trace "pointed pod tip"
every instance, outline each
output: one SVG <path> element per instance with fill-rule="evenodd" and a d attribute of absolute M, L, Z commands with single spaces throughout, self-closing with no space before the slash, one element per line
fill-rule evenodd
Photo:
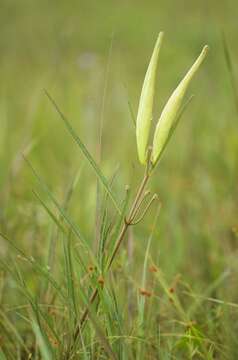
<path fill-rule="evenodd" d="M 203 48 L 199 57 L 200 61 L 199 60 L 200 64 L 206 57 L 209 50 L 209 46 L 207 45 L 206 44 Z"/>
<path fill-rule="evenodd" d="M 164 32 L 162 31 L 160 32 L 159 33 L 157 38 L 157 42 L 160 43 L 162 42 L 164 36 Z"/>
<path fill-rule="evenodd" d="M 164 33 L 162 30 L 161 33 L 160 31 L 157 37 L 155 48 L 158 51 L 161 46 L 163 41 Z"/>
<path fill-rule="evenodd" d="M 208 53 L 209 49 L 209 46 L 207 45 L 205 45 L 202 50 L 202 52 L 204 55 L 204 56 Z"/>

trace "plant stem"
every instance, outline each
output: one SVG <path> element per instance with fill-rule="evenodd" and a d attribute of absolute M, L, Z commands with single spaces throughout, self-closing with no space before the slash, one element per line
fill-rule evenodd
<path fill-rule="evenodd" d="M 107 270 L 109 270 L 118 252 L 122 242 L 129 227 L 132 224 L 138 209 L 138 206 L 143 195 L 144 190 L 147 184 L 150 177 L 150 175 L 148 171 L 146 171 L 137 192 L 133 203 L 129 212 L 128 218 L 125 218 L 122 229 L 119 236 L 107 266 Z M 74 336 L 74 341 L 76 341 L 80 332 L 80 331 L 84 325 L 88 316 L 89 310 L 89 308 L 86 308 L 83 313 L 78 326 L 77 327 Z M 99 289 L 95 288 L 90 298 L 89 303 L 93 304 L 96 299 L 98 295 L 98 290 Z"/>
<path fill-rule="evenodd" d="M 130 211 L 129 214 L 128 219 L 125 219 L 124 224 L 114 249 L 109 262 L 107 270 L 110 269 L 111 266 L 123 240 L 128 228 L 132 223 L 137 210 L 137 206 L 143 194 L 144 189 L 148 181 L 149 177 L 150 176 L 146 173 L 137 192 L 136 196 Z"/>

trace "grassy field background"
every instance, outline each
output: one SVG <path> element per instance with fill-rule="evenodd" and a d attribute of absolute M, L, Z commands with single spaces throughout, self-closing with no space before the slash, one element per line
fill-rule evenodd
<path fill-rule="evenodd" d="M 41 197 L 58 217 L 57 212 L 22 157 L 24 152 L 61 205 L 77 173 L 78 181 L 68 205 L 67 212 L 82 231 L 91 247 L 96 252 L 95 230 L 97 178 L 80 151 L 66 131 L 61 120 L 44 93 L 44 88 L 52 95 L 108 178 L 115 174 L 113 188 L 119 201 L 123 200 L 127 183 L 133 190 L 144 172 L 137 159 L 134 127 L 128 102 L 136 114 L 143 79 L 154 44 L 160 30 L 166 31 L 160 58 L 155 111 L 155 122 L 170 93 L 198 55 L 203 45 L 210 44 L 210 53 L 189 90 L 195 97 L 184 115 L 151 183 L 151 189 L 157 192 L 162 203 L 162 208 L 155 226 L 156 208 L 152 209 L 141 224 L 131 230 L 130 235 L 113 267 L 113 280 L 108 280 L 108 293 L 113 292 L 117 305 L 117 310 L 104 299 L 97 317 L 118 359 L 237 359 L 238 263 L 238 202 L 238 116 L 229 68 L 225 59 L 222 35 L 224 31 L 234 68 L 234 80 L 238 85 L 237 72 L 238 53 L 237 36 L 237 4 L 234 0 L 190 2 L 186 1 L 46 1 L 6 0 L 1 3 L 0 23 L 0 230 L 17 246 L 43 266 L 47 266 L 50 243 L 53 247 L 54 259 L 52 273 L 62 287 L 67 288 L 63 266 L 62 237 L 54 223 L 31 190 L 40 190 Z M 66 314 L 62 319 L 55 318 L 52 325 L 62 342 L 54 346 L 49 340 L 49 325 L 42 325 L 44 347 L 33 344 L 40 344 L 36 322 L 44 322 L 38 312 L 33 326 L 29 322 L 33 312 L 26 307 L 26 297 L 18 282 L 21 273 L 26 287 L 37 304 L 50 303 L 57 308 L 59 301 L 45 298 L 42 283 L 47 280 L 36 275 L 29 263 L 2 238 L 0 244 L 2 264 L 1 277 L 0 340 L 2 348 L 0 359 L 26 359 L 30 356 L 35 359 L 64 359 L 63 351 L 70 344 L 61 340 L 65 329 L 77 321 Z M 108 358 L 90 319 L 84 337 L 85 350 L 80 343 L 72 358 L 99 359 Z M 165 276 L 165 284 L 148 270 L 153 262 Z M 147 264 L 144 257 L 153 227 L 154 231 Z M 142 287 L 154 294 L 149 298 L 139 294 Z M 175 295 L 170 299 L 167 292 L 176 282 Z M 108 218 L 113 218 L 114 211 L 109 199 Z M 79 245 L 79 252 L 84 253 L 86 266 L 90 266 L 90 260 Z M 19 337 L 23 340 L 32 355 L 25 353 Z M 182 314 L 174 305 L 178 298 L 183 310 Z M 75 264 L 76 278 L 84 277 Z M 18 277 L 17 281 L 7 270 L 7 265 Z M 112 324 L 120 313 L 120 326 Z M 79 313 L 83 305 L 77 304 Z M 74 239 L 73 251 L 78 242 Z M 100 188 L 100 199 L 104 196 Z"/>

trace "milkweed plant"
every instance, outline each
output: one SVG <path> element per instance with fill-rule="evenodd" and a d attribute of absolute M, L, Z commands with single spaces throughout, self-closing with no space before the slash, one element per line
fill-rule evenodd
<path fill-rule="evenodd" d="M 145 173 L 137 191 L 133 202 L 127 216 L 125 216 L 123 225 L 113 250 L 107 263 L 106 269 L 109 269 L 117 254 L 129 226 L 139 223 L 144 217 L 153 202 L 158 199 L 157 193 L 153 195 L 142 211 L 141 209 L 142 205 L 151 192 L 145 190 L 146 186 L 166 147 L 177 125 L 185 105 L 183 103 L 188 86 L 204 60 L 208 51 L 208 45 L 204 46 L 200 54 L 197 59 L 173 92 L 163 109 L 155 129 L 152 146 L 148 144 L 151 127 L 154 101 L 157 70 L 159 55 L 164 35 L 162 31 L 159 35 L 154 48 L 144 80 L 140 97 L 136 122 L 136 131 L 137 149 L 139 161 L 145 168 Z M 90 309 L 86 308 L 83 314 L 75 335 L 76 337 L 80 334 L 80 329 L 86 320 Z M 95 289 L 90 298 L 90 304 L 94 302 L 98 295 L 98 288 Z"/>

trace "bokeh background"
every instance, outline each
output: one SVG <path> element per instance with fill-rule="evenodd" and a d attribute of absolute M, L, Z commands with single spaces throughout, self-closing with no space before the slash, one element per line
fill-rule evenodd
<path fill-rule="evenodd" d="M 18 244 L 28 249 L 33 255 L 44 254 L 44 247 L 49 236 L 50 221 L 32 193 L 32 188 L 36 187 L 34 177 L 21 156 L 25 152 L 35 167 L 59 199 L 63 199 L 66 190 L 79 168 L 80 179 L 70 204 L 70 214 L 93 244 L 95 229 L 96 189 L 96 178 L 79 150 L 65 130 L 64 126 L 44 93 L 44 88 L 50 93 L 109 178 L 117 171 L 114 188 L 119 200 L 126 184 L 133 186 L 137 184 L 143 172 L 137 160 L 135 134 L 129 103 L 136 114 L 143 78 L 159 31 L 164 30 L 165 36 L 160 58 L 154 116 L 155 123 L 167 99 L 205 44 L 210 46 L 209 54 L 188 92 L 196 95 L 186 112 L 160 164 L 151 185 L 152 189 L 158 192 L 163 205 L 152 246 L 154 255 L 169 278 L 181 273 L 186 282 L 192 285 L 195 292 L 202 292 L 217 279 L 221 279 L 214 295 L 226 301 L 236 302 L 238 294 L 237 277 L 238 240 L 236 234 L 238 223 L 238 113 L 229 70 L 225 59 L 222 37 L 224 32 L 228 44 L 234 69 L 234 81 L 237 80 L 238 47 L 237 42 L 237 2 L 233 0 L 222 1 L 206 0 L 197 1 L 108 1 L 61 1 L 1 0 L 0 25 L 0 227 Z M 134 232 L 134 258 L 131 271 L 135 277 L 140 273 L 148 237 L 154 215 L 153 211 Z M 100 129 L 102 129 L 102 146 L 100 147 Z M 1 252 L 5 251 L 2 243 Z"/>

